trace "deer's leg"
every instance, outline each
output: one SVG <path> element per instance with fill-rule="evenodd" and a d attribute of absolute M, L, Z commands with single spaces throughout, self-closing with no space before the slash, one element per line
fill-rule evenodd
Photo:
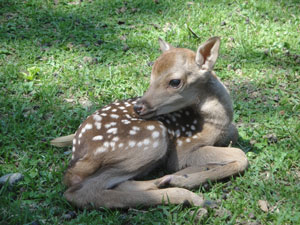
<path fill-rule="evenodd" d="M 180 187 L 189 189 L 197 187 L 209 180 L 214 181 L 222 179 L 242 172 L 246 169 L 248 165 L 248 161 L 246 156 L 244 152 L 237 148 L 232 148 L 218 147 L 206 146 L 200 148 L 196 151 L 190 153 L 188 157 L 186 157 L 186 162 L 187 168 L 184 169 L 176 173 L 171 175 L 167 175 L 160 180 L 158 186 L 161 187 L 168 185 L 176 187 Z M 202 170 L 207 166 L 207 170 Z"/>
<path fill-rule="evenodd" d="M 202 196 L 199 196 L 192 192 L 188 190 L 180 188 L 170 188 L 155 190 L 143 191 L 140 190 L 136 191 L 122 190 L 121 186 L 114 189 L 101 189 L 98 184 L 99 184 L 99 180 L 92 178 L 88 178 L 85 182 L 75 185 L 68 189 L 64 194 L 65 198 L 78 207 L 83 208 L 81 207 L 99 208 L 97 207 L 118 208 L 122 208 L 135 207 L 139 205 L 148 206 L 152 206 L 159 205 L 164 203 L 166 204 L 170 203 L 175 204 L 187 204 L 198 206 L 203 206 L 204 200 Z"/>

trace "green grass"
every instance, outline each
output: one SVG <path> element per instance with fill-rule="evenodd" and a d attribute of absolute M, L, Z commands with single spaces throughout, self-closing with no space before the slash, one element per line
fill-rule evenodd
<path fill-rule="evenodd" d="M 85 0 L 80 4 L 65 0 L 43 0 L 0 0 L 0 175 L 12 172 L 22 172 L 25 179 L 12 188 L 5 186 L 0 189 L 0 224 L 7 224 L 121 224 L 255 224 L 299 224 L 300 218 L 300 169 L 299 165 L 300 131 L 300 76 L 300 4 L 298 0 L 196 1 L 151 1 L 134 0 L 123 1 Z M 203 192 L 206 198 L 214 201 L 221 199 L 219 208 L 211 210 L 197 222 L 194 209 L 171 205 L 135 210 L 100 210 L 80 211 L 68 204 L 62 197 L 65 188 L 62 184 L 62 176 L 71 156 L 63 153 L 69 150 L 50 146 L 49 141 L 55 137 L 73 133 L 84 118 L 98 108 L 116 99 L 123 99 L 140 95 L 147 89 L 151 67 L 147 65 L 159 56 L 157 38 L 161 37 L 174 45 L 196 49 L 199 44 L 214 35 L 222 37 L 220 57 L 215 68 L 218 76 L 228 85 L 235 103 L 235 118 L 240 134 L 238 146 L 247 152 L 251 165 L 243 176 L 199 188 L 196 192 Z M 270 212 L 263 212 L 258 205 L 258 200 L 267 200 Z M 70 211 L 76 212 L 76 218 L 66 220 L 63 216 Z M 199 38 L 192 34 L 187 27 L 191 28 Z M 223 212 L 231 212 L 229 217 Z"/>

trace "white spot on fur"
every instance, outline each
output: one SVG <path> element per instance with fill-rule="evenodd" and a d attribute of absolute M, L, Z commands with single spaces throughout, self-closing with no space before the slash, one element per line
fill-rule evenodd
<path fill-rule="evenodd" d="M 101 121 L 102 119 L 102 117 L 98 115 L 94 114 L 93 117 L 94 120 L 97 121 Z"/>
<path fill-rule="evenodd" d="M 101 123 L 99 122 L 95 122 L 95 125 L 98 130 L 102 129 L 101 128 Z"/>
<path fill-rule="evenodd" d="M 127 110 L 123 110 L 124 114 L 125 113 L 129 112 Z"/>
<path fill-rule="evenodd" d="M 98 147 L 95 152 L 95 154 L 99 154 L 107 151 L 107 148 L 103 147 Z"/>
<path fill-rule="evenodd" d="M 189 138 L 190 137 L 192 136 L 192 132 L 191 131 L 187 131 L 186 134 Z"/>
<path fill-rule="evenodd" d="M 106 113 L 102 113 L 99 115 L 106 116 L 108 115 Z"/>
<path fill-rule="evenodd" d="M 173 122 L 176 122 L 176 118 L 177 117 L 173 116 L 171 118 Z"/>
<path fill-rule="evenodd" d="M 134 141 L 129 141 L 129 145 L 130 147 L 134 147 L 136 144 L 136 142 Z"/>
<path fill-rule="evenodd" d="M 115 142 L 119 141 L 119 137 L 115 137 L 111 140 Z"/>
<path fill-rule="evenodd" d="M 76 143 L 76 139 L 74 137 L 73 141 L 73 145 L 77 144 Z"/>
<path fill-rule="evenodd" d="M 177 113 L 174 113 L 175 116 L 179 118 L 181 118 L 181 114 Z"/>
<path fill-rule="evenodd" d="M 154 131 L 152 134 L 153 139 L 154 138 L 158 138 L 160 134 L 159 133 L 158 131 Z"/>
<path fill-rule="evenodd" d="M 109 128 L 116 125 L 118 123 L 114 122 L 112 122 L 110 123 L 105 125 L 105 128 Z"/>
<path fill-rule="evenodd" d="M 112 107 L 110 106 L 107 107 L 102 109 L 102 111 L 106 111 L 110 109 Z"/>
<path fill-rule="evenodd" d="M 187 137 L 186 142 L 190 143 L 188 142 L 191 142 L 191 140 L 192 139 L 188 138 Z"/>
<path fill-rule="evenodd" d="M 149 130 L 154 130 L 155 128 L 156 127 L 152 125 L 148 125 L 147 128 Z"/>
<path fill-rule="evenodd" d="M 180 134 L 181 134 L 179 129 L 177 129 L 175 133 L 177 138 L 178 136 L 179 138 Z"/>
<path fill-rule="evenodd" d="M 119 109 L 124 110 L 125 108 L 126 107 L 120 106 Z"/>
<path fill-rule="evenodd" d="M 191 125 L 191 130 L 196 130 L 196 127 L 193 125 Z"/>
<path fill-rule="evenodd" d="M 185 115 L 188 116 L 190 115 L 190 112 L 189 111 L 185 111 Z"/>
<path fill-rule="evenodd" d="M 196 135 L 195 135 L 191 138 L 196 139 L 199 137 Z"/>
<path fill-rule="evenodd" d="M 169 125 L 171 122 L 171 121 L 167 119 L 165 120 Z"/>
<path fill-rule="evenodd" d="M 197 124 L 197 120 L 195 119 L 193 122 L 193 124 Z"/>
<path fill-rule="evenodd" d="M 90 123 L 86 124 L 85 129 L 88 130 L 92 129 L 93 125 L 92 127 L 92 124 L 88 124 Z"/>
<path fill-rule="evenodd" d="M 110 145 L 113 149 L 115 146 L 115 142 L 110 142 Z"/>
<path fill-rule="evenodd" d="M 103 136 L 101 135 L 97 135 L 99 136 L 95 136 L 91 139 L 94 141 L 98 141 L 103 139 Z"/>
<path fill-rule="evenodd" d="M 143 140 L 144 145 L 149 145 L 150 144 L 150 140 L 148 138 Z"/>
<path fill-rule="evenodd" d="M 129 133 L 131 135 L 135 135 L 136 133 L 136 131 L 132 130 L 130 130 Z"/>
<path fill-rule="evenodd" d="M 104 142 L 103 146 L 104 145 L 107 149 L 108 148 L 110 144 L 108 143 L 110 142 Z"/>
<path fill-rule="evenodd" d="M 135 126 L 133 126 L 132 129 L 136 131 L 139 131 L 141 129 L 139 127 Z"/>
<path fill-rule="evenodd" d="M 184 133 L 185 130 L 185 127 L 181 127 L 181 129 Z"/>
<path fill-rule="evenodd" d="M 140 147 L 144 144 L 142 142 L 138 142 L 137 145 L 139 147 Z"/>
<path fill-rule="evenodd" d="M 74 151 L 76 150 L 74 146 L 72 148 L 72 152 L 76 152 Z"/>
<path fill-rule="evenodd" d="M 108 133 L 116 134 L 118 129 L 116 128 L 109 128 L 111 129 L 107 130 L 107 134 Z"/>
<path fill-rule="evenodd" d="M 82 137 L 82 133 L 80 133 L 79 136 L 80 139 Z"/>
<path fill-rule="evenodd" d="M 131 122 L 130 121 L 125 119 L 126 120 L 122 120 L 120 121 L 124 124 L 130 124 Z"/>
<path fill-rule="evenodd" d="M 123 143 L 119 143 L 118 147 L 121 148 L 125 145 Z"/>
<path fill-rule="evenodd" d="M 119 115 L 115 114 L 111 114 L 110 117 L 115 119 L 119 118 Z"/>
<path fill-rule="evenodd" d="M 180 146 L 182 145 L 182 141 L 181 140 L 177 140 L 177 145 Z"/>

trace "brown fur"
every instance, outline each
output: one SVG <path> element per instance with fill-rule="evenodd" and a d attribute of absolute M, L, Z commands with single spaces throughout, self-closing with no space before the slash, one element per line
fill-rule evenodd
<path fill-rule="evenodd" d="M 65 193 L 66 199 L 80 207 L 100 207 L 119 208 L 134 207 L 138 205 L 152 206 L 168 202 L 175 204 L 188 203 L 194 205 L 203 206 L 203 198 L 185 189 L 192 189 L 210 180 L 214 181 L 243 172 L 247 167 L 248 161 L 244 153 L 239 148 L 223 147 L 236 142 L 238 135 L 237 130 L 232 123 L 233 113 L 232 103 L 228 91 L 212 70 L 218 55 L 220 39 L 216 37 L 210 39 L 199 47 L 196 53 L 187 49 L 175 48 L 160 39 L 160 45 L 163 53 L 154 64 L 149 88 L 142 98 L 122 101 L 110 105 L 97 111 L 84 122 L 77 131 L 74 139 L 72 160 L 66 173 L 64 181 L 69 188 Z M 154 180 L 142 181 L 130 180 L 142 176 L 155 168 L 164 165 L 172 174 Z M 175 87 L 171 85 L 171 80 L 180 80 L 180 84 Z"/>

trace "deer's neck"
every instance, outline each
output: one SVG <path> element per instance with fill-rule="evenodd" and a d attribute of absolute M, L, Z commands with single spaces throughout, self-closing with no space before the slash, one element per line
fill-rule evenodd
<path fill-rule="evenodd" d="M 215 76 L 210 76 L 207 82 L 199 87 L 198 100 L 195 106 L 196 109 L 200 115 L 204 120 L 206 122 L 212 123 L 221 126 L 226 126 L 232 122 L 233 116 L 233 108 L 231 99 L 228 91 L 221 81 Z"/>

